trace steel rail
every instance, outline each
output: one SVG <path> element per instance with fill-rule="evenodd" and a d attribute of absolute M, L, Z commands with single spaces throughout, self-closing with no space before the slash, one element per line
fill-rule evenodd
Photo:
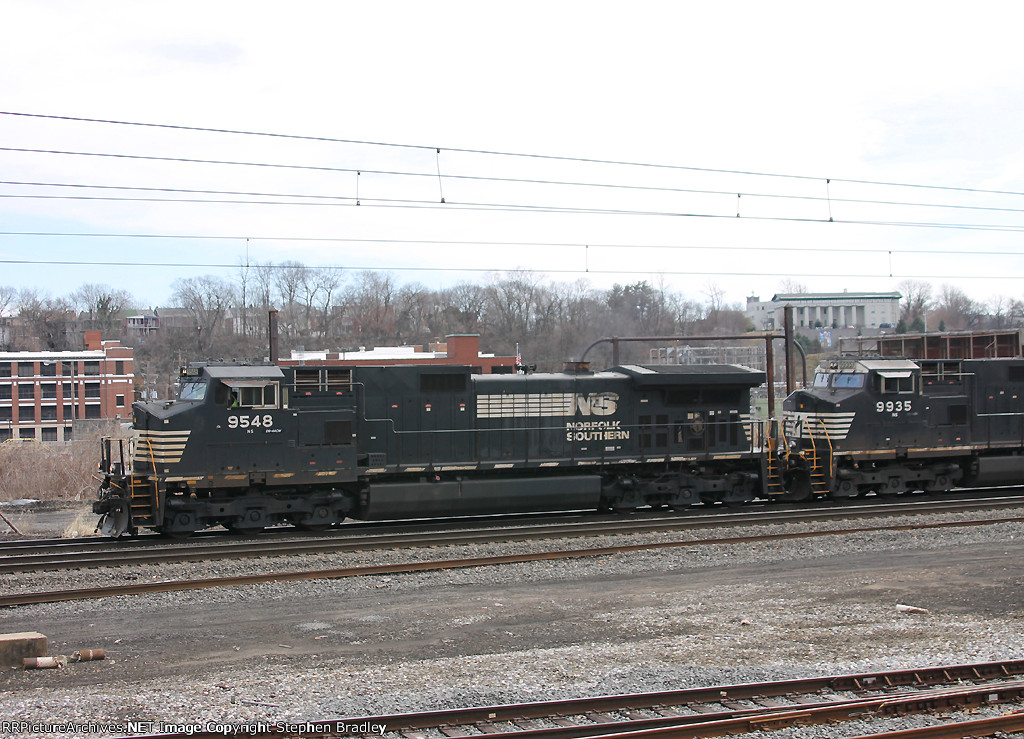
<path fill-rule="evenodd" d="M 924 524 L 905 524 L 889 526 L 728 537 L 666 542 L 658 542 L 508 555 L 461 558 L 395 564 L 270 573 L 252 575 L 168 581 L 0 596 L 0 607 L 107 597 L 119 595 L 131 595 L 302 580 L 333 579 L 383 574 L 398 574 L 563 559 L 586 558 L 661 549 L 802 539 L 870 532 L 916 530 L 988 525 L 999 523 L 1024 521 L 1024 517 L 1006 518 Z M 163 562 L 154 552 L 154 561 Z"/>
<path fill-rule="evenodd" d="M 1007 732 L 1024 732 L 1024 710 L 1003 715 L 1003 716 L 948 723 L 940 725 L 858 736 L 850 739 L 962 739 L 966 737 L 986 737 Z"/>
<path fill-rule="evenodd" d="M 718 520 L 743 522 L 765 516 L 779 518 L 805 513 L 810 517 L 814 511 L 855 510 L 863 512 L 850 515 L 888 515 L 894 512 L 922 513 L 941 512 L 939 506 L 952 506 L 944 510 L 970 510 L 973 506 L 1014 507 L 1016 500 L 1024 506 L 1024 495 L 1009 494 L 1010 487 L 964 490 L 954 498 L 918 494 L 895 501 L 878 502 L 879 498 L 807 501 L 802 504 L 757 501 L 740 510 L 717 506 L 688 508 L 683 512 L 668 513 L 652 509 L 639 509 L 626 518 L 620 514 L 600 516 L 593 511 L 482 516 L 385 521 L 351 521 L 315 536 L 291 526 L 271 527 L 262 532 L 244 535 L 214 529 L 197 532 L 187 539 L 170 539 L 158 533 L 143 533 L 134 537 L 95 537 L 35 539 L 0 539 L 0 558 L 16 554 L 51 553 L 55 550 L 101 549 L 106 548 L 124 550 L 149 546 L 184 547 L 210 542 L 225 545 L 259 538 L 321 540 L 344 537 L 402 534 L 424 531 L 507 529 L 564 525 L 568 527 L 599 526 L 640 527 L 658 522 L 667 527 L 688 528 L 717 525 Z"/>
<path fill-rule="evenodd" d="M 387 724 L 389 732 L 456 726 L 486 722 L 493 723 L 554 717 L 582 716 L 600 712 L 645 709 L 658 709 L 695 703 L 702 704 L 820 693 L 824 691 L 862 693 L 908 687 L 946 685 L 967 681 L 993 681 L 1024 675 L 1024 660 L 1010 660 L 934 667 L 836 675 L 766 682 L 733 684 L 657 692 L 612 695 L 585 698 L 373 716 L 345 717 L 344 722 Z"/>
<path fill-rule="evenodd" d="M 616 720 L 607 713 L 623 711 L 623 707 L 611 704 L 600 713 L 591 712 L 584 717 L 592 723 L 573 723 L 565 718 L 565 713 L 552 713 L 540 718 L 550 718 L 555 722 L 563 721 L 569 725 L 533 729 L 521 719 L 509 719 L 510 728 L 499 727 L 495 719 L 486 719 L 473 723 L 473 728 L 489 736 L 506 736 L 521 739 L 695 739 L 816 724 L 831 723 L 867 718 L 879 718 L 1004 703 L 1024 699 L 1024 680 L 1015 681 L 867 696 L 848 699 L 807 702 L 797 705 L 732 709 L 693 714 L 622 720 Z M 474 733 L 454 727 L 438 726 L 439 731 L 449 736 L 464 736 Z M 737 698 L 730 696 L 709 699 L 707 703 L 729 704 Z M 386 723 L 388 733 L 413 734 L 414 730 L 394 728 Z M 354 719 L 346 719 L 338 724 L 354 724 Z M 755 694 L 749 697 L 755 701 L 766 696 Z M 672 711 L 663 704 L 660 710 Z"/>
<path fill-rule="evenodd" d="M 377 549 L 484 544 L 498 542 L 638 534 L 722 527 L 822 522 L 855 518 L 875 518 L 896 515 L 993 510 L 1024 507 L 1024 497 L 981 501 L 949 501 L 936 504 L 920 502 L 837 509 L 788 512 L 766 512 L 688 517 L 540 525 L 406 534 L 364 534 L 340 539 L 336 537 L 299 540 L 237 541 L 125 550 L 119 547 L 75 549 L 54 554 L 47 551 L 0 556 L 0 574 L 9 573 L 154 563 L 201 561 L 222 558 L 242 558 L 365 551 Z M 796 533 L 781 536 L 787 538 L 805 535 L 828 535 L 879 530 L 902 530 L 979 525 L 1024 520 L 1020 517 L 1004 517 L 972 521 L 844 529 L 836 531 Z M 733 543 L 752 539 L 731 537 L 723 540 L 703 540 L 696 543 Z M 692 542 L 669 543 L 669 545 L 686 546 Z"/>
<path fill-rule="evenodd" d="M 295 731 L 272 728 L 268 733 L 281 736 L 332 736 L 344 731 L 343 727 L 383 724 L 388 735 L 419 736 L 426 729 L 448 736 L 504 734 L 522 739 L 676 739 L 711 736 L 805 724 L 912 713 L 1017 700 L 1024 696 L 1024 680 L 1009 679 L 1024 674 L 1024 660 L 829 676 L 761 683 L 725 685 L 680 690 L 375 716 L 362 716 L 289 722 L 302 728 Z M 792 705 L 737 706 L 738 701 L 773 703 L 774 697 L 790 700 Z M 854 698 L 826 699 L 824 694 L 857 694 Z M 536 720 L 556 725 L 537 729 Z M 213 733 L 193 732 L 189 736 L 207 736 Z M 656 718 L 640 714 L 644 711 L 656 713 Z M 817 701 L 807 700 L 807 696 L 821 696 Z M 713 710 L 712 705 L 724 706 L 725 710 Z M 693 713 L 679 713 L 680 707 Z"/>

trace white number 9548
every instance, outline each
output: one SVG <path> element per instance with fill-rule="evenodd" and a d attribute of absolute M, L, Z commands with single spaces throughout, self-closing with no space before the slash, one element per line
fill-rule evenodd
<path fill-rule="evenodd" d="M 232 429 L 241 428 L 241 429 L 262 427 L 267 428 L 273 426 L 273 415 L 267 414 L 262 416 L 258 415 L 248 416 L 244 415 L 238 416 L 229 416 L 227 420 L 228 427 Z"/>

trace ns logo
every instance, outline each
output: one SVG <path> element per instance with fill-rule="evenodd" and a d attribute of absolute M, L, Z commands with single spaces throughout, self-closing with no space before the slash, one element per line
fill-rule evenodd
<path fill-rule="evenodd" d="M 584 416 L 608 416 L 614 414 L 617 409 L 617 404 L 619 397 L 617 393 L 607 392 L 587 395 L 583 394 L 576 394 L 574 398 L 574 409 L 577 414 Z"/>

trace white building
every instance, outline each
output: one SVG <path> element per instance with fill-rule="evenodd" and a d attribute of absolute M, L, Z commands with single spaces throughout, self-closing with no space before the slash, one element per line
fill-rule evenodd
<path fill-rule="evenodd" d="M 811 293 L 775 294 L 770 301 L 761 301 L 758 296 L 747 297 L 746 315 L 757 330 L 772 330 L 783 327 L 783 309 L 787 306 L 792 306 L 794 327 L 807 329 L 822 328 L 882 329 L 895 326 L 899 319 L 899 301 L 902 295 L 897 292 L 874 293 L 870 292 L 844 292 L 840 293 Z"/>

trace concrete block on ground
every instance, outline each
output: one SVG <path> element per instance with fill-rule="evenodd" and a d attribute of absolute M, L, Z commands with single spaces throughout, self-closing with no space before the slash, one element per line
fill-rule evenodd
<path fill-rule="evenodd" d="M 0 666 L 7 667 L 22 667 L 24 657 L 43 657 L 48 655 L 48 641 L 46 636 L 36 632 L 14 633 L 0 634 Z"/>

